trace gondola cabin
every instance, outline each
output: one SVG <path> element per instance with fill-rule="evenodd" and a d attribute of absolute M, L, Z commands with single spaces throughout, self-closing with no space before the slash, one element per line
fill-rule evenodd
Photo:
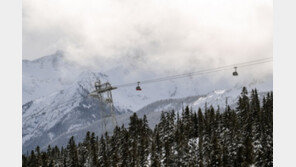
<path fill-rule="evenodd" d="M 139 81 L 138 84 L 136 88 L 136 91 L 141 91 L 142 90 L 139 84 L 141 83 Z"/>
<path fill-rule="evenodd" d="M 233 76 L 238 76 L 237 67 L 234 67 L 235 71 L 233 72 Z"/>

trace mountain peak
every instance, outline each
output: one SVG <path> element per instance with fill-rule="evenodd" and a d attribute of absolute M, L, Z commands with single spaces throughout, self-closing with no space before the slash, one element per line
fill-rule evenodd
<path fill-rule="evenodd" d="M 64 53 L 61 51 L 57 51 L 53 54 L 49 55 L 33 60 L 33 62 L 52 62 L 54 63 L 60 60 L 64 59 Z"/>
<path fill-rule="evenodd" d="M 54 53 L 46 56 L 41 57 L 31 60 L 23 59 L 22 61 L 24 62 L 22 63 L 27 62 L 42 62 L 55 61 L 59 59 L 64 58 L 64 52 L 60 50 L 58 50 Z"/>

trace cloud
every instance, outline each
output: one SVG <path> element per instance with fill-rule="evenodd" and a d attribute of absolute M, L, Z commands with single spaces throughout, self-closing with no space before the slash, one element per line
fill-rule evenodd
<path fill-rule="evenodd" d="M 90 66 L 99 66 L 103 69 L 119 65 L 132 66 L 138 68 L 159 71 L 183 72 L 198 69 L 240 62 L 272 56 L 273 24 L 273 5 L 271 0 L 148 0 L 52 0 L 48 1 L 42 0 L 23 0 L 23 58 L 32 59 L 53 53 L 57 50 L 63 50 L 68 59 Z M 267 72 L 273 68 L 269 66 Z"/>

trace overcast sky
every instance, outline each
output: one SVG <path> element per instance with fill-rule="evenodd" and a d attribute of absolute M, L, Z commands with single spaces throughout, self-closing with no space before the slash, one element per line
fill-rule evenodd
<path fill-rule="evenodd" d="M 23 0 L 23 59 L 33 59 L 54 53 L 58 50 L 62 50 L 67 58 L 85 65 L 92 65 L 97 64 L 103 67 L 112 64 L 116 65 L 121 63 L 126 64 L 131 63 L 146 68 L 169 70 L 173 66 L 175 70 L 181 69 L 185 71 L 196 67 L 215 66 L 247 61 L 272 56 L 273 28 L 273 8 L 272 0 L 144 0 Z"/>

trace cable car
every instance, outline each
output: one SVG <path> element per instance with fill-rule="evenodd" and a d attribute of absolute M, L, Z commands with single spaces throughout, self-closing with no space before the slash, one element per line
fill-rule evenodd
<path fill-rule="evenodd" d="M 234 67 L 235 71 L 233 72 L 233 76 L 238 76 L 237 67 Z"/>
<path fill-rule="evenodd" d="M 137 82 L 138 84 L 136 88 L 136 91 L 141 91 L 142 90 L 139 84 L 141 83 L 139 82 Z"/>

